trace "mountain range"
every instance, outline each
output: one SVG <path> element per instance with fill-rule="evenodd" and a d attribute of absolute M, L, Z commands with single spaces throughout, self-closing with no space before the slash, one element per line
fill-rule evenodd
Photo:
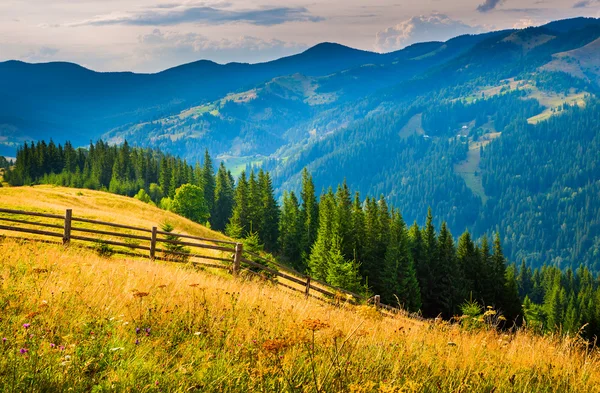
<path fill-rule="evenodd" d="M 399 51 L 383 54 L 362 51 L 331 43 L 322 43 L 300 54 L 261 64 L 195 62 L 154 74 L 98 73 L 70 63 L 29 64 L 16 61 L 0 62 L 0 154 L 14 156 L 15 149 L 26 140 L 51 139 L 84 145 L 99 137 L 115 144 L 125 140 L 136 145 L 154 147 L 196 161 L 202 157 L 206 148 L 238 175 L 241 170 L 261 166 L 272 172 L 277 190 L 298 190 L 302 168 L 308 168 L 320 190 L 346 179 L 348 185 L 364 194 L 383 195 L 411 222 L 432 207 L 436 216 L 444 219 L 455 234 L 469 228 L 477 237 L 500 231 L 508 257 L 535 265 L 547 262 L 566 267 L 583 263 L 600 271 L 600 106 L 595 99 L 600 87 L 600 19 L 579 18 L 549 23 L 543 26 L 456 37 L 448 41 L 416 44 Z"/>

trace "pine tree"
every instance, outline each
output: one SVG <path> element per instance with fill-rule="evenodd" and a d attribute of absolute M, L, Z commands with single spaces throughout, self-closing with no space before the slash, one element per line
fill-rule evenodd
<path fill-rule="evenodd" d="M 309 273 L 315 278 L 319 280 L 326 280 L 329 266 L 331 245 L 333 233 L 333 225 L 335 210 L 335 199 L 332 191 L 330 188 L 327 193 L 321 196 L 319 207 L 319 229 L 317 234 L 317 238 L 312 248 L 308 263 Z"/>
<path fill-rule="evenodd" d="M 235 192 L 232 215 L 226 227 L 226 232 L 231 238 L 240 239 L 246 236 L 249 232 L 248 207 L 249 191 L 249 187 L 245 171 L 242 172 L 238 180 L 237 187 L 235 187 Z"/>
<path fill-rule="evenodd" d="M 492 281 L 493 295 L 492 304 L 499 308 L 505 308 L 509 302 L 506 298 L 506 262 L 502 248 L 499 234 L 497 232 L 494 237 L 493 253 L 491 257 Z"/>
<path fill-rule="evenodd" d="M 214 212 L 215 200 L 215 192 L 216 184 L 215 173 L 212 161 L 207 149 L 205 151 L 204 160 L 202 168 L 202 186 L 207 206 L 212 217 Z M 211 225 L 215 225 L 214 224 L 211 220 Z"/>
<path fill-rule="evenodd" d="M 262 170 L 259 173 L 259 185 L 262 205 L 261 208 L 259 235 L 264 244 L 266 250 L 271 251 L 278 251 L 279 225 L 279 207 L 275 199 L 272 183 L 269 173 Z"/>
<path fill-rule="evenodd" d="M 524 259 L 523 259 L 520 266 L 519 271 L 517 278 L 518 289 L 519 291 L 519 295 L 522 299 L 533 290 L 533 282 L 532 278 L 533 274 L 531 268 L 527 266 Z"/>
<path fill-rule="evenodd" d="M 382 251 L 380 247 L 380 232 L 381 234 L 380 223 L 379 210 L 375 199 L 366 197 L 365 206 L 365 222 L 363 256 L 362 255 L 361 274 L 365 279 L 370 290 L 376 294 L 380 294 L 382 289 L 381 276 L 383 266 L 382 261 L 378 256 Z"/>
<path fill-rule="evenodd" d="M 259 184 L 256 178 L 254 171 L 251 171 L 248 181 L 247 215 L 246 215 L 248 222 L 248 233 L 253 232 L 259 233 L 261 228 L 260 227 L 262 216 L 262 196 L 260 190 Z"/>
<path fill-rule="evenodd" d="M 500 285 L 496 280 L 495 268 L 491 256 L 488 238 L 485 234 L 481 241 L 481 246 L 478 250 L 478 257 L 479 275 L 477 281 L 475 282 L 476 286 L 476 291 L 480 294 L 482 305 L 497 307 L 497 298 L 496 300 L 497 291 Z"/>
<path fill-rule="evenodd" d="M 327 273 L 326 278 L 327 282 L 333 286 L 356 292 L 361 292 L 361 280 L 358 267 L 355 261 L 346 260 L 342 254 L 341 247 L 341 238 L 334 234 L 331 243 L 331 248 L 328 252 L 327 261 Z"/>
<path fill-rule="evenodd" d="M 459 305 L 465 298 L 462 293 L 462 279 L 459 274 L 458 265 L 456 259 L 456 254 L 454 240 L 447 226 L 446 222 L 443 222 L 440 231 L 438 242 L 438 261 L 433 272 L 435 277 L 433 294 L 436 311 L 442 313 L 444 317 L 449 318 L 455 315 L 459 310 Z"/>
<path fill-rule="evenodd" d="M 420 283 L 422 303 L 422 308 L 424 316 L 433 317 L 437 316 L 440 312 L 436 304 L 435 283 L 436 277 L 435 270 L 436 272 L 438 261 L 438 247 L 431 209 L 429 208 L 425 227 L 422 232 L 423 245 L 424 251 L 423 255 L 424 259 L 419 263 L 417 273 Z"/>
<path fill-rule="evenodd" d="M 389 231 L 389 243 L 386 249 L 384 261 L 380 295 L 382 301 L 388 304 L 392 304 L 396 301 L 395 297 L 400 297 L 401 287 L 398 279 L 399 275 L 399 262 L 402 257 L 401 252 L 402 253 L 400 239 L 402 235 L 401 233 L 400 222 L 396 216 L 400 215 L 396 212 L 392 212 L 393 219 L 392 220 Z"/>
<path fill-rule="evenodd" d="M 283 199 L 283 204 L 279 226 L 279 243 L 282 257 L 288 261 L 290 261 L 295 268 L 302 272 L 306 270 L 306 266 L 301 256 L 301 244 L 300 240 L 303 232 L 303 224 L 298 201 L 294 192 L 284 192 Z"/>
<path fill-rule="evenodd" d="M 353 259 L 352 240 L 352 204 L 350 192 L 346 183 L 346 180 L 342 185 L 338 186 L 335 196 L 336 204 L 334 215 L 333 231 L 334 235 L 339 237 L 341 252 L 344 258 L 347 260 Z"/>
<path fill-rule="evenodd" d="M 300 252 L 305 265 L 307 266 L 312 247 L 317 238 L 319 218 L 318 204 L 316 196 L 315 189 L 312 178 L 306 168 L 302 172 L 302 184 L 301 197 L 302 201 L 301 212 L 301 217 L 303 224 L 302 236 L 300 242 Z"/>
<path fill-rule="evenodd" d="M 559 279 L 557 280 L 551 291 L 549 293 L 545 302 L 545 310 L 547 317 L 547 328 L 551 331 L 555 331 L 561 328 L 564 319 L 565 299 L 565 293 L 564 288 L 561 287 Z"/>
<path fill-rule="evenodd" d="M 217 175 L 216 181 L 214 202 L 213 211 L 214 215 L 211 220 L 211 225 L 213 229 L 223 231 L 225 228 L 232 214 L 234 199 L 234 186 L 231 181 L 223 162 L 221 162 Z"/>
<path fill-rule="evenodd" d="M 512 265 L 506 269 L 505 282 L 505 287 L 504 289 L 502 310 L 506 319 L 519 325 L 522 324 L 523 310 L 519 295 L 516 273 L 516 265 Z"/>
<path fill-rule="evenodd" d="M 352 236 L 352 259 L 358 261 L 362 261 L 365 232 L 365 216 L 358 191 L 356 192 L 352 206 L 351 234 Z"/>
<path fill-rule="evenodd" d="M 578 308 L 576 298 L 573 292 L 569 295 L 568 303 L 564 317 L 564 331 L 572 336 L 576 335 L 579 331 L 582 325 L 580 319 L 580 312 Z"/>
<path fill-rule="evenodd" d="M 481 295 L 476 284 L 481 277 L 481 269 L 479 264 L 480 260 L 477 255 L 474 243 L 469 232 L 465 231 L 459 238 L 456 252 L 458 265 L 464 280 L 463 285 L 466 299 L 480 299 Z"/>

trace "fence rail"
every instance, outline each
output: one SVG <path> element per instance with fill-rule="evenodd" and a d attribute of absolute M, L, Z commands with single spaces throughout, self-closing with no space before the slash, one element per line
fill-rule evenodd
<path fill-rule="evenodd" d="M 132 256 L 149 258 L 155 260 L 178 262 L 189 262 L 199 267 L 229 270 L 234 275 L 238 275 L 244 270 L 270 280 L 283 287 L 320 300 L 339 301 L 346 295 L 346 300 L 352 303 L 371 302 L 380 310 L 395 313 L 400 309 L 380 303 L 378 294 L 368 300 L 360 295 L 328 284 L 301 273 L 292 268 L 267 259 L 260 255 L 243 249 L 243 244 L 234 242 L 163 231 L 154 226 L 151 229 L 113 223 L 73 216 L 72 210 L 68 209 L 61 215 L 0 208 L 0 221 L 11 225 L 0 224 L 0 231 L 16 232 L 25 234 L 61 238 L 64 245 L 69 245 L 72 241 L 76 241 L 122 247 L 112 252 Z M 62 224 L 42 222 L 13 217 L 15 216 L 36 217 L 61 220 Z M 97 229 L 79 226 L 77 223 L 91 224 L 110 228 Z M 61 233 L 46 230 L 29 228 L 36 227 L 60 229 Z M 132 231 L 148 235 L 116 232 L 116 229 Z M 200 250 L 210 250 L 221 255 L 206 255 Z M 202 262 L 202 260 L 219 261 L 219 264 Z M 197 250 L 186 249 L 182 250 L 185 246 Z M 169 240 L 163 236 L 172 236 Z M 159 248 L 159 243 L 166 247 Z M 136 250 L 145 252 L 132 253 Z"/>

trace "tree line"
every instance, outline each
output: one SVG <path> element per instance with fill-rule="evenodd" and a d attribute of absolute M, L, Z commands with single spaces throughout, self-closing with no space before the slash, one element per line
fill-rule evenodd
<path fill-rule="evenodd" d="M 184 160 L 154 150 L 132 147 L 126 142 L 118 147 L 99 141 L 86 149 L 76 149 L 68 142 L 63 145 L 41 141 L 36 144 L 25 144 L 18 150 L 16 166 L 5 176 L 11 185 L 42 183 L 106 190 L 114 193 L 131 196 L 177 213 L 239 239 L 254 238 L 268 251 L 273 253 L 297 269 L 336 286 L 355 291 L 380 294 L 384 302 L 401 305 L 411 311 L 420 311 L 427 317 L 439 316 L 450 317 L 460 312 L 460 305 L 467 299 L 475 299 L 482 305 L 494 306 L 513 318 L 521 314 L 514 276 L 507 275 L 506 264 L 498 236 L 491 251 L 485 238 L 480 245 L 474 243 L 468 232 L 462 235 L 457 245 L 445 222 L 436 232 L 430 210 L 425 227 L 421 228 L 415 223 L 409 229 L 398 210 L 389 207 L 384 197 L 362 199 L 344 183 L 317 196 L 312 176 L 304 169 L 299 197 L 293 192 L 284 192 L 282 207 L 278 204 L 269 173 L 262 170 L 242 173 L 236 181 L 222 163 L 216 172 L 210 155 L 206 152 L 203 162 L 192 166 Z"/>
<path fill-rule="evenodd" d="M 190 165 L 184 160 L 154 150 L 131 147 L 126 142 L 120 146 L 111 146 L 101 141 L 90 145 L 88 149 L 74 149 L 68 141 L 64 146 L 42 141 L 23 145 L 18 151 L 15 166 L 6 172 L 6 180 L 12 185 L 44 183 L 104 190 L 131 196 L 172 211 L 232 236 L 259 245 L 296 269 L 333 285 L 363 293 L 380 294 L 383 301 L 429 317 L 442 316 L 447 319 L 460 314 L 467 303 L 499 310 L 508 321 L 525 322 L 540 332 L 581 332 L 590 338 L 600 333 L 600 281 L 585 267 L 564 271 L 547 265 L 534 270 L 523 261 L 520 267 L 507 264 L 498 233 L 491 240 L 484 236 L 477 242 L 467 230 L 456 241 L 445 222 L 435 229 L 433 213 L 429 210 L 424 226 L 406 224 L 399 210 L 389 206 L 385 198 L 361 197 L 344 182 L 335 189 L 323 190 L 318 197 L 311 174 L 305 169 L 299 194 L 284 191 L 280 207 L 275 195 L 270 174 L 264 170 L 244 172 L 236 180 L 222 163 L 215 172 L 212 157 L 206 152 L 202 163 Z"/>

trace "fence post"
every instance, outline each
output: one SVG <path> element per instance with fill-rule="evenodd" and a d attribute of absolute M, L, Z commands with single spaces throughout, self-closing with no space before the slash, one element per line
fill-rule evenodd
<path fill-rule="evenodd" d="M 153 227 L 152 230 L 151 240 L 150 249 L 150 256 L 151 260 L 154 260 L 155 258 L 156 245 L 157 235 L 157 227 Z"/>
<path fill-rule="evenodd" d="M 232 274 L 236 276 L 239 272 L 243 249 L 243 244 L 241 243 L 237 243 L 235 247 L 235 251 L 233 265 L 233 269 Z"/>
<path fill-rule="evenodd" d="M 380 295 L 375 295 L 374 297 L 374 301 L 376 309 L 379 310 L 380 306 Z"/>
<path fill-rule="evenodd" d="M 63 242 L 64 245 L 68 245 L 70 243 L 71 233 L 72 212 L 72 209 L 67 209 L 65 215 L 64 229 Z"/>
<path fill-rule="evenodd" d="M 307 279 L 305 291 L 305 297 L 307 297 L 308 299 L 310 289 L 311 281 L 311 277 L 309 276 L 308 275 Z"/>

